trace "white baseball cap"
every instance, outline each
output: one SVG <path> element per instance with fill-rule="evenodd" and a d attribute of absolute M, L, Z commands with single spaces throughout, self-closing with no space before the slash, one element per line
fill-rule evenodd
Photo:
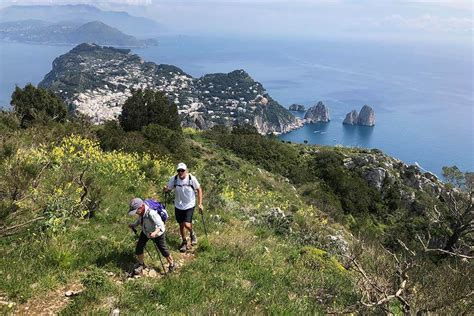
<path fill-rule="evenodd" d="M 187 170 L 187 168 L 186 164 L 181 162 L 181 164 L 180 162 L 177 166 L 177 169 L 175 170 L 182 170 L 180 169 L 184 170 Z"/>

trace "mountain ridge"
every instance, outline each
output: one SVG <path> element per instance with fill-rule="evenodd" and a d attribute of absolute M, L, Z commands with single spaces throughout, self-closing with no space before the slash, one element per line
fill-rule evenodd
<path fill-rule="evenodd" d="M 0 10 L 0 15 L 4 22 L 29 19 L 35 19 L 51 21 L 66 21 L 80 23 L 84 23 L 97 20 L 116 28 L 125 33 L 136 36 L 153 36 L 165 30 L 164 26 L 156 21 L 148 18 L 135 16 L 123 11 L 109 11 L 100 9 L 92 5 L 80 4 L 75 5 L 15 5 L 6 7 Z"/>
<path fill-rule="evenodd" d="M 100 21 L 92 21 L 84 23 L 66 22 L 51 23 L 46 21 L 29 19 L 31 20 L 5 22 L 0 24 L 0 39 L 17 42 L 54 45 L 68 45 L 73 44 L 75 45 L 86 42 L 94 42 L 103 45 L 112 45 L 120 47 L 144 47 L 156 44 L 155 40 L 140 40 L 130 35 L 125 34 L 119 30 Z"/>

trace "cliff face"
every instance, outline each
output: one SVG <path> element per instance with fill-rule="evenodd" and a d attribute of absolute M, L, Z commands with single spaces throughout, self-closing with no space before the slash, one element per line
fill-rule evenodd
<path fill-rule="evenodd" d="M 375 124 L 375 113 L 373 109 L 369 106 L 368 105 L 364 105 L 361 110 L 359 114 L 358 120 L 358 124 L 360 125 L 369 126 L 374 126 Z"/>
<path fill-rule="evenodd" d="M 405 206 L 413 210 L 419 211 L 423 211 L 416 202 L 417 195 L 425 193 L 437 198 L 446 190 L 444 183 L 437 178 L 434 174 L 427 172 L 422 172 L 418 166 L 412 165 L 408 165 L 397 159 L 386 155 L 376 149 L 369 152 L 360 152 L 345 156 L 344 163 L 345 168 L 355 171 L 361 174 L 368 184 L 378 190 L 384 196 L 390 194 L 388 188 L 394 184 L 398 184 L 399 192 Z"/>
<path fill-rule="evenodd" d="M 93 44 L 82 44 L 54 60 L 52 71 L 47 74 L 39 86 L 51 89 L 77 111 L 91 118 L 93 122 L 98 123 L 116 119 L 121 112 L 121 107 L 134 89 L 150 89 L 163 91 L 177 107 L 182 120 L 182 125 L 206 129 L 218 124 L 228 126 L 252 124 L 263 134 L 272 133 L 283 133 L 302 125 L 291 113 L 270 97 L 261 84 L 255 81 L 243 70 L 238 70 L 228 73 L 211 74 L 195 79 L 173 65 L 160 65 L 142 60 L 139 56 L 131 54 L 130 50 L 103 47 Z"/>
<path fill-rule="evenodd" d="M 353 125 L 357 124 L 358 118 L 358 114 L 356 110 L 352 110 L 351 112 L 347 113 L 347 114 L 343 122 L 343 124 Z"/>
<path fill-rule="evenodd" d="M 373 109 L 369 106 L 368 105 L 364 105 L 358 115 L 357 110 L 352 110 L 351 112 L 347 113 L 345 118 L 342 124 L 353 125 L 374 126 L 375 124 L 375 113 Z"/>
<path fill-rule="evenodd" d="M 320 101 L 319 101 L 316 106 L 310 107 L 303 118 L 309 123 L 322 122 L 329 122 L 330 120 L 329 111 L 327 107 Z"/>

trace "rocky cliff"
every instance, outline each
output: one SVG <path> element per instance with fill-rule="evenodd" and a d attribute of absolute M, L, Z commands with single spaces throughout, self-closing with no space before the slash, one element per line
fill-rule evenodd
<path fill-rule="evenodd" d="M 418 166 L 412 165 L 408 165 L 397 159 L 386 155 L 378 150 L 360 150 L 345 156 L 344 165 L 347 169 L 360 173 L 369 185 L 381 192 L 383 197 L 389 193 L 390 188 L 397 187 L 403 201 L 407 207 L 417 211 L 422 211 L 416 201 L 416 196 L 425 193 L 437 198 L 446 190 L 445 184 L 437 178 L 437 176 L 428 172 L 422 172 Z"/>
<path fill-rule="evenodd" d="M 356 125 L 358 120 L 358 114 L 356 110 L 352 110 L 351 112 L 347 113 L 345 118 L 343 122 L 343 124 L 354 125 Z"/>
<path fill-rule="evenodd" d="M 316 105 L 310 108 L 309 108 L 304 117 L 307 123 L 324 122 L 329 122 L 330 120 L 329 111 L 327 107 L 322 103 L 324 102 L 319 101 Z"/>
<path fill-rule="evenodd" d="M 359 125 L 370 126 L 374 126 L 375 124 L 375 113 L 373 109 L 369 106 L 368 105 L 364 105 L 359 113 L 358 120 L 359 121 L 357 121 Z"/>
<path fill-rule="evenodd" d="M 146 62 L 129 50 L 104 47 L 93 44 L 81 44 L 53 61 L 53 68 L 38 86 L 49 88 L 62 98 L 75 110 L 91 118 L 93 122 L 98 123 L 116 119 L 121 112 L 122 105 L 131 94 L 133 89 L 150 89 L 163 91 L 177 107 L 182 120 L 182 125 L 206 129 L 218 124 L 229 126 L 245 124 L 254 125 L 262 134 L 273 133 L 283 133 L 301 126 L 302 123 L 276 101 L 272 99 L 260 83 L 255 81 L 243 70 L 238 70 L 228 73 L 211 74 L 198 78 L 194 78 L 175 66 Z"/>
<path fill-rule="evenodd" d="M 347 113 L 345 118 L 342 124 L 353 125 L 374 126 L 375 124 L 375 113 L 373 109 L 369 106 L 368 105 L 364 105 L 359 113 L 358 114 L 356 110 L 352 110 L 351 112 Z"/>

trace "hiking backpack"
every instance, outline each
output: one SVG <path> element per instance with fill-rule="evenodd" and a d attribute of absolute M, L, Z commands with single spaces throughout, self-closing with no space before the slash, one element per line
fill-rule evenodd
<path fill-rule="evenodd" d="M 152 199 L 146 199 L 144 202 L 152 209 L 156 211 L 160 216 L 163 222 L 167 222 L 166 221 L 168 218 L 168 214 L 166 210 L 161 203 Z"/>
<path fill-rule="evenodd" d="M 195 190 L 195 189 L 192 183 L 192 181 L 191 174 L 188 174 L 189 177 L 188 184 L 182 185 L 178 185 L 177 183 L 178 179 L 178 175 L 175 175 L 174 180 L 174 188 L 179 187 L 186 186 L 190 186 L 193 190 L 194 192 Z"/>

